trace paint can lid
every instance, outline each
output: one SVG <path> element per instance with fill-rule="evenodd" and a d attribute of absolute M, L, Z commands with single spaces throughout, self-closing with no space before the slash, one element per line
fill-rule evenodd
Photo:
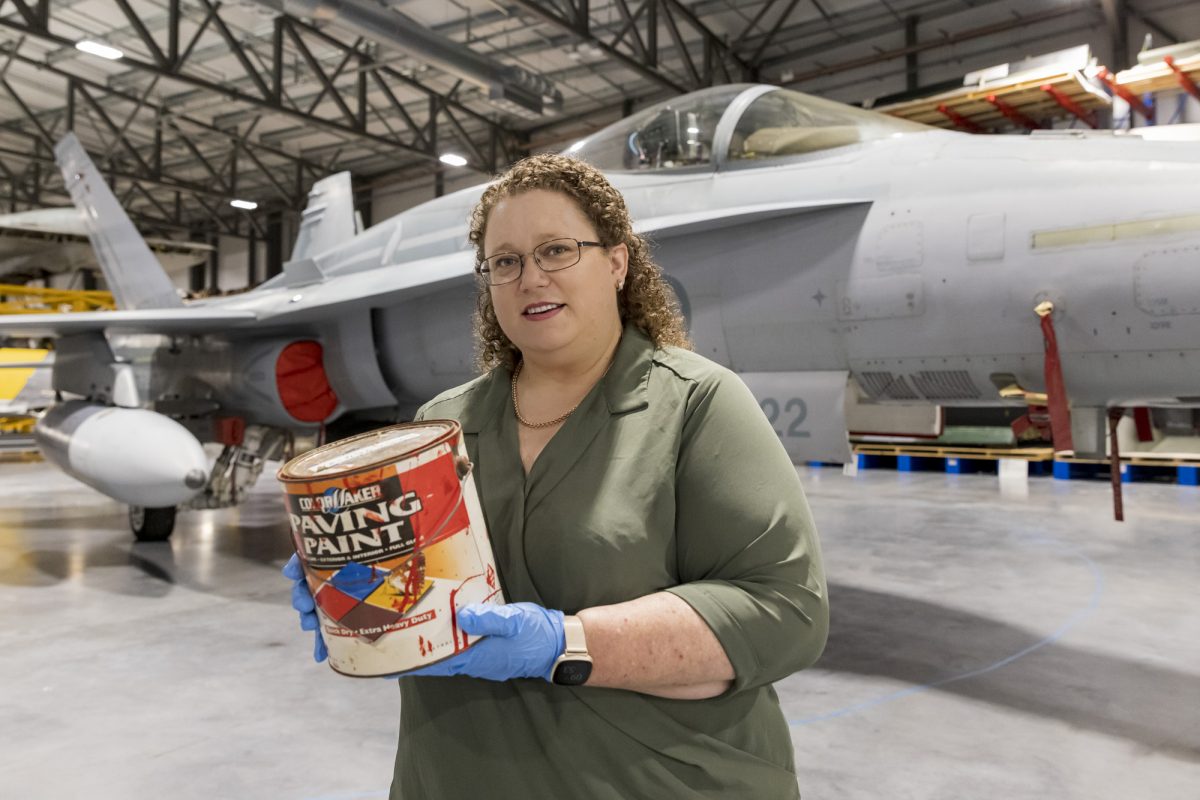
<path fill-rule="evenodd" d="M 379 467 L 402 460 L 455 436 L 461 428 L 454 420 L 431 420 L 417 423 L 407 423 L 388 427 L 332 442 L 296 457 L 285 464 L 277 475 L 280 481 L 304 481 L 331 477 Z"/>

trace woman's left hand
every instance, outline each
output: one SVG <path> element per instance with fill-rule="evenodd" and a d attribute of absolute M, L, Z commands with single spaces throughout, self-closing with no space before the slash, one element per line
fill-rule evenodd
<path fill-rule="evenodd" d="M 562 611 L 546 609 L 534 603 L 519 602 L 504 605 L 474 604 L 465 607 L 457 613 L 458 625 L 464 633 L 485 637 L 466 650 L 434 665 L 404 673 L 403 676 L 467 676 L 497 681 L 503 681 L 515 678 L 540 678 L 549 681 L 554 661 L 566 650 Z"/>

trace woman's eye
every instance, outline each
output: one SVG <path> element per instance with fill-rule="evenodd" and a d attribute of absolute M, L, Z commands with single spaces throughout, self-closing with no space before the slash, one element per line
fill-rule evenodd
<path fill-rule="evenodd" d="M 500 269 L 498 270 L 509 269 L 515 267 L 517 263 L 517 259 L 510 256 L 505 256 L 492 259 L 491 263 L 493 269 Z"/>

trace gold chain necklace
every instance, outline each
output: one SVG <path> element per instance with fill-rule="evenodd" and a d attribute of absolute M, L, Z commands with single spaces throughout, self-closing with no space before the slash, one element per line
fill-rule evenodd
<path fill-rule="evenodd" d="M 562 415 L 551 420 L 538 423 L 531 422 L 524 418 L 519 407 L 517 380 L 523 366 L 523 359 L 515 368 L 511 381 L 511 389 L 515 415 L 520 423 L 529 428 L 537 429 L 551 427 L 564 421 L 577 409 L 582 402 L 583 398 Z M 605 376 L 612 365 L 611 360 L 601 379 Z M 586 398 L 587 392 L 583 397 Z"/>

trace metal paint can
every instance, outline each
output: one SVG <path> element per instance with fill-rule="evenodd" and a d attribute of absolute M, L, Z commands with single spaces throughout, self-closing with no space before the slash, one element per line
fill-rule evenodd
<path fill-rule="evenodd" d="M 276 476 L 284 485 L 293 540 L 314 600 L 331 667 L 341 674 L 363 677 L 390 675 L 432 664 L 466 649 L 475 641 L 457 627 L 457 611 L 470 603 L 504 603 L 460 425 L 448 419 L 391 426 L 327 444 L 288 461 Z"/>

